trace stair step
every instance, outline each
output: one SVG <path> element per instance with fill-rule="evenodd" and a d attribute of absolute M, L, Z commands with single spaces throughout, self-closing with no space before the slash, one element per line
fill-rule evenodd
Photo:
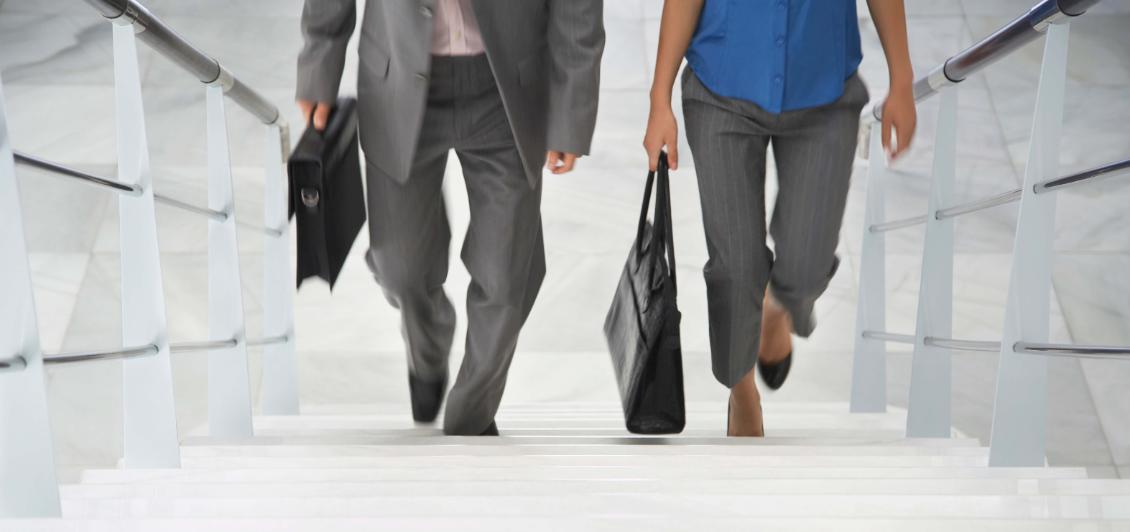
<path fill-rule="evenodd" d="M 375 415 L 269 416 L 258 416 L 253 419 L 256 430 L 352 430 L 411 429 L 415 427 L 407 410 L 391 414 Z M 851 429 L 905 430 L 905 415 L 889 414 L 806 413 L 781 413 L 765 412 L 767 427 L 774 430 L 807 429 L 823 429 L 828 430 Z M 528 413 L 500 412 L 496 417 L 499 427 L 511 430 L 611 430 L 626 433 L 623 415 L 619 413 L 609 414 L 599 413 Z M 725 430 L 725 409 L 704 416 L 688 419 L 688 430 Z"/>
<path fill-rule="evenodd" d="M 398 480 L 358 482 L 257 483 L 253 482 L 203 483 L 136 483 L 67 485 L 60 488 L 63 499 L 212 498 L 242 498 L 253 497 L 289 498 L 406 496 L 410 495 L 437 496 L 507 495 L 518 494 L 536 496 L 611 493 L 700 494 L 791 495 L 1130 495 L 1130 483 L 1103 479 L 1068 479 L 1022 480 L 1003 478 L 960 479 L 832 478 L 788 479 L 661 479 L 621 476 L 617 478 L 595 479 L 484 480 Z"/>
<path fill-rule="evenodd" d="M 585 495 L 427 496 L 422 495 L 343 498 L 323 497 L 278 499 L 264 498 L 223 499 L 217 498 L 63 500 L 63 515 L 69 518 L 174 517 L 210 518 L 250 517 L 461 517 L 586 516 L 592 517 L 634 515 L 689 517 L 697 516 L 742 517 L 963 518 L 1005 518 L 1130 519 L 1130 496 L 888 495 L 762 495 L 594 493 Z"/>
<path fill-rule="evenodd" d="M 394 530 L 404 532 L 429 532 L 437 530 L 458 530 L 462 532 L 527 532 L 531 530 L 546 532 L 574 532 L 580 530 L 596 532 L 620 532 L 633 529 L 666 532 L 693 530 L 755 530 L 764 531 L 833 530 L 840 532 L 902 532 L 908 530 L 919 532 L 951 532 L 955 530 L 972 530 L 990 532 L 1060 532 L 1064 530 L 1123 530 L 1130 526 L 1130 521 L 1098 520 L 1014 519 L 951 519 L 933 522 L 914 519 L 742 518 L 646 516 L 627 516 L 592 518 L 579 518 L 575 516 L 538 516 L 468 519 L 464 517 L 368 518 L 317 518 L 301 519 L 272 517 L 252 520 L 199 518 L 189 519 L 20 519 L 11 521 L 12 530 L 23 532 L 187 532 L 245 532 L 252 530 L 259 532 L 354 532 L 360 530 Z"/>
<path fill-rule="evenodd" d="M 61 486 L 64 521 L 29 521 L 26 530 L 113 530 L 374 530 L 621 530 L 634 527 L 655 530 L 720 529 L 950 530 L 963 526 L 973 530 L 1057 530 L 1067 527 L 1100 527 L 1120 518 L 1130 521 L 1130 482 L 1087 478 L 1083 468 L 988 468 L 987 451 L 978 440 L 960 437 L 936 439 L 905 439 L 905 411 L 850 415 L 844 403 L 766 403 L 770 437 L 759 439 L 724 438 L 723 406 L 717 402 L 688 403 L 688 427 L 681 435 L 645 436 L 627 434 L 618 404 L 568 403 L 508 405 L 497 414 L 502 438 L 445 437 L 436 425 L 415 426 L 404 408 L 375 405 L 329 405 L 304 409 L 309 416 L 256 416 L 256 437 L 245 439 L 211 438 L 201 429 L 182 441 L 182 469 L 83 471 L 80 484 Z"/>
<path fill-rule="evenodd" d="M 499 410 L 499 415 L 516 413 L 561 414 L 614 414 L 623 417 L 621 404 L 607 401 L 564 401 L 550 402 L 504 403 Z M 302 417 L 345 415 L 369 415 L 402 414 L 407 412 L 408 405 L 406 397 L 403 403 L 369 403 L 303 404 L 301 408 Z M 845 415 L 850 413 L 849 403 L 832 401 L 824 402 L 764 401 L 762 405 L 765 413 L 825 413 Z M 726 405 L 724 401 L 689 401 L 684 404 L 689 419 L 701 415 L 724 415 Z M 905 409 L 894 407 L 888 407 L 888 411 L 877 415 L 891 414 L 905 416 Z M 876 415 L 876 413 L 865 413 L 864 415 Z"/>
<path fill-rule="evenodd" d="M 812 447 L 877 445 L 895 447 L 949 448 L 960 447 L 982 447 L 978 440 L 966 438 L 911 438 L 876 435 L 850 437 L 831 435 L 808 437 L 771 436 L 763 438 L 729 438 L 713 434 L 708 436 L 680 435 L 666 436 L 559 434 L 523 435 L 507 435 L 495 438 L 459 437 L 444 436 L 436 429 L 421 428 L 407 431 L 360 434 L 259 435 L 250 438 L 230 438 L 203 436 L 189 436 L 182 439 L 182 447 L 225 445 L 322 445 L 329 446 L 352 445 L 464 445 L 478 447 L 529 445 L 566 445 L 665 446 L 688 447 L 705 445 L 731 447 L 762 447 L 805 446 Z"/>
<path fill-rule="evenodd" d="M 359 438 L 377 438 L 388 437 L 397 438 L 418 437 L 436 438 L 442 435 L 437 428 L 406 428 L 400 429 L 393 428 L 372 430 L 358 429 L 257 429 L 255 433 L 260 436 L 277 437 L 320 437 L 325 436 Z M 819 439 L 886 440 L 896 440 L 905 438 L 905 428 L 880 429 L 863 427 L 834 429 L 816 428 L 771 429 L 767 427 L 769 437 L 794 439 L 803 438 Z M 606 438 L 622 443 L 642 437 L 629 433 L 621 428 L 584 428 L 567 429 L 544 427 L 533 429 L 514 429 L 500 423 L 499 428 L 502 436 L 539 437 Z M 683 438 L 697 438 L 724 439 L 724 427 L 713 430 L 690 429 L 681 434 L 649 437 L 674 441 Z M 189 434 L 187 438 L 202 438 L 207 437 L 202 429 Z"/>
<path fill-rule="evenodd" d="M 607 454 L 592 455 L 524 456 L 515 455 L 481 456 L 457 454 L 463 452 L 455 448 L 452 455 L 399 455 L 360 457 L 182 457 L 182 467 L 201 469 L 249 468 L 341 468 L 384 467 L 401 465 L 417 467 L 436 464 L 451 466 L 462 465 L 481 465 L 510 468 L 527 467 L 534 464 L 551 465 L 585 465 L 594 466 L 637 465 L 650 467 L 695 466 L 706 468 L 727 468 L 739 466 L 758 467 L 812 467 L 857 466 L 881 468 L 898 467 L 922 467 L 987 466 L 987 456 L 927 456 L 807 455 L 760 456 L 710 456 L 706 455 L 682 456 Z"/>
<path fill-rule="evenodd" d="M 926 450 L 916 447 L 890 447 L 890 451 L 860 446 L 827 447 L 687 446 L 653 445 L 453 445 L 389 445 L 372 447 L 372 451 L 357 455 L 286 453 L 286 447 L 254 446 L 216 447 L 197 447 L 182 456 L 181 464 L 187 468 L 231 468 L 236 465 L 257 468 L 337 468 L 342 465 L 357 468 L 380 468 L 387 465 L 426 465 L 430 464 L 520 466 L 532 464 L 571 465 L 624 465 L 642 464 L 661 466 L 685 464 L 702 466 L 767 465 L 805 466 L 866 465 L 879 467 L 918 465 L 988 465 L 988 453 L 981 447 L 939 447 Z M 280 455 L 269 454 L 279 449 Z"/>
<path fill-rule="evenodd" d="M 81 472 L 82 484 L 119 483 L 176 483 L 180 484 L 237 482 L 248 483 L 363 482 L 398 481 L 483 481 L 643 479 L 668 480 L 839 479 L 1004 479 L 1086 479 L 1086 470 L 1082 468 L 988 468 L 981 466 L 932 467 L 892 467 L 880 469 L 858 466 L 798 467 L 763 466 L 736 466 L 722 469 L 685 465 L 656 468 L 644 465 L 578 466 L 529 465 L 518 468 L 478 466 L 447 466 L 432 463 L 420 466 L 392 465 L 380 468 L 300 468 L 278 469 L 233 468 L 226 470 L 192 469 L 93 469 Z"/>
<path fill-rule="evenodd" d="M 558 439 L 544 441 L 534 438 L 530 442 L 520 438 L 503 441 L 471 443 L 441 439 L 398 441 L 380 443 L 368 441 L 296 442 L 287 439 L 282 441 L 257 439 L 250 442 L 209 445 L 184 445 L 181 450 L 182 457 L 303 457 L 318 458 L 341 457 L 456 456 L 517 456 L 524 457 L 609 456 L 701 456 L 713 458 L 751 456 L 807 456 L 812 455 L 843 456 L 987 456 L 988 449 L 982 447 L 937 445 L 923 446 L 888 444 L 884 442 L 860 442 L 847 445 L 831 443 L 817 444 L 807 441 L 794 444 L 761 442 L 750 444 L 732 444 L 707 441 L 692 444 L 642 443 L 638 440 L 617 444 L 612 442 L 585 440 L 563 443 Z"/>

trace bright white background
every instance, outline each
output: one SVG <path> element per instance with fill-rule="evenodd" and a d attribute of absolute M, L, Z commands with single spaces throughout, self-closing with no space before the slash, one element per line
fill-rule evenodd
<path fill-rule="evenodd" d="M 616 394 L 601 332 L 603 317 L 634 230 L 644 174 L 641 141 L 648 108 L 647 92 L 658 29 L 659 0 L 606 0 L 608 41 L 596 145 L 574 175 L 546 178 L 544 208 L 549 270 L 541 296 L 520 342 L 505 402 L 615 400 Z M 110 26 L 82 2 L 70 0 L 0 0 L 0 63 L 15 149 L 112 176 L 115 162 Z M 114 197 L 23 168 L 19 173 L 43 343 L 48 352 L 120 345 L 116 203 Z M 386 303 L 357 256 L 331 297 L 322 286 L 307 286 L 298 297 L 297 322 L 304 403 L 377 402 L 408 415 L 406 373 L 397 315 Z M 1055 313 L 1051 318 L 1053 340 L 1130 344 L 1130 218 L 1126 213 L 1130 180 L 1121 179 L 1061 193 L 1055 240 Z M 1062 156 L 1064 173 L 1130 156 L 1130 1 L 1108 0 L 1073 25 Z M 293 108 L 294 58 L 299 46 L 299 0 L 151 0 L 144 5 L 287 112 L 293 125 L 302 123 Z M 1022 176 L 1041 47 L 1036 43 L 962 84 L 957 196 L 970 199 L 1012 189 Z M 1049 456 L 1053 464 L 1086 465 L 1097 475 L 1130 475 L 1130 401 L 1123 392 L 1130 379 L 1130 362 L 1052 361 Z M 140 58 L 156 186 L 162 193 L 202 204 L 206 202 L 203 87 L 143 46 Z M 783 391 L 767 395 L 767 401 L 847 400 L 863 182 L 855 180 L 840 249 L 844 264 L 817 309 L 820 329 L 809 341 L 798 342 L 794 374 Z M 65 474 L 82 465 L 112 464 L 121 453 L 120 370 L 116 363 L 49 369 L 48 382 L 57 453 Z M 1004 207 L 958 221 L 955 336 L 996 340 L 1001 325 L 1015 207 Z M 719 400 L 726 393 L 710 376 L 703 286 L 700 271 L 705 255 L 693 166 L 687 159 L 674 184 L 688 394 L 690 399 Z M 172 340 L 196 340 L 206 336 L 205 222 L 161 206 L 158 215 Z M 913 62 L 919 74 L 1028 9 L 1033 0 L 907 1 Z M 954 414 L 959 430 L 987 439 L 996 356 L 982 353 L 955 355 Z M 257 223 L 262 217 L 261 129 L 252 118 L 232 106 L 229 112 L 239 218 Z M 913 229 L 892 234 L 889 242 L 890 330 L 912 331 L 922 232 Z M 920 133 L 910 157 L 894 166 L 899 175 L 887 209 L 892 219 L 924 211 L 936 102 L 920 108 Z M 174 359 L 180 429 L 184 435 L 205 421 L 205 356 L 184 354 Z M 261 314 L 261 243 L 257 234 L 240 233 L 250 336 L 258 335 Z M 885 64 L 865 7 L 860 8 L 865 57 L 861 70 L 875 97 L 886 90 Z M 447 186 L 457 251 L 467 218 L 461 173 L 452 165 Z M 889 358 L 890 400 L 905 407 L 910 354 L 895 350 Z M 461 308 L 468 276 L 455 258 L 447 286 Z M 258 352 L 253 351 L 253 380 L 258 380 Z M 344 91 L 350 91 L 356 76 L 347 73 Z M 363 235 L 354 251 L 364 252 Z"/>

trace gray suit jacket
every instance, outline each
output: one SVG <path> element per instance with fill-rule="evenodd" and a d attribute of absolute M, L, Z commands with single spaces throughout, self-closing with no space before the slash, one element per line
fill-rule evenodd
<path fill-rule="evenodd" d="M 597 112 L 600 64 L 604 45 L 603 0 L 472 0 L 488 55 L 530 183 L 540 179 L 547 148 L 585 156 L 589 152 Z M 368 160 L 401 182 L 408 179 L 426 103 L 435 0 L 369 0 L 366 5 L 359 46 L 360 64 L 358 98 L 361 143 Z M 305 43 L 298 60 L 297 98 L 331 103 L 337 97 L 348 41 L 356 23 L 356 0 L 306 0 L 301 21 Z"/>

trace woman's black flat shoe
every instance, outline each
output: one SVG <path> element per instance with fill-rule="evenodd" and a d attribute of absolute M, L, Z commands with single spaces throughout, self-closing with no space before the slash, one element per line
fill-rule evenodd
<path fill-rule="evenodd" d="M 762 379 L 770 389 L 775 390 L 779 389 L 785 381 L 790 371 L 792 358 L 791 350 L 787 356 L 780 361 L 773 364 L 769 364 L 759 361 L 758 366 L 759 373 Z"/>

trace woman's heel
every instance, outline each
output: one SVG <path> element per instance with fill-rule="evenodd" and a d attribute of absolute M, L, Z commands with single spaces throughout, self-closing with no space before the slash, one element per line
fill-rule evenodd
<path fill-rule="evenodd" d="M 726 428 L 726 437 L 737 437 L 739 436 L 732 433 L 733 396 L 728 401 Z M 759 400 L 756 407 L 761 418 L 760 429 L 760 434 L 753 434 L 742 436 L 740 437 L 763 437 L 765 436 L 763 409 Z"/>

